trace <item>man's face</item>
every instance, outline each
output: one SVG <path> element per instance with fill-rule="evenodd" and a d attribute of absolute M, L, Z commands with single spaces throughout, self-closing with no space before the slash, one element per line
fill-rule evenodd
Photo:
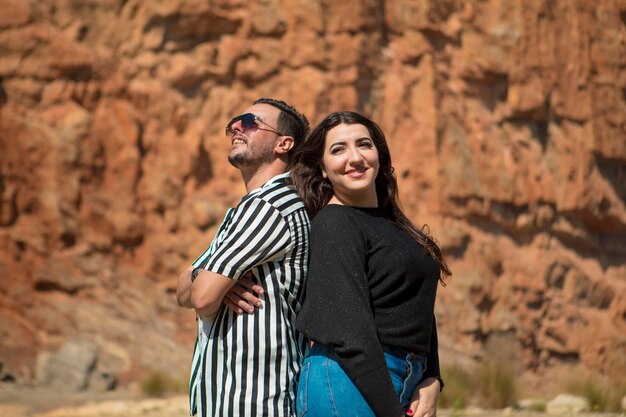
<path fill-rule="evenodd" d="M 271 129 L 270 126 L 276 127 L 278 123 L 278 118 L 280 110 L 268 104 L 256 104 L 246 109 L 242 114 L 251 113 L 264 122 L 256 121 L 252 127 L 245 128 L 241 120 L 234 122 L 230 127 L 232 131 L 230 152 L 228 158 L 229 162 L 234 166 L 240 169 L 244 167 L 257 167 L 265 163 L 271 162 L 275 158 L 274 151 L 279 134 Z"/>

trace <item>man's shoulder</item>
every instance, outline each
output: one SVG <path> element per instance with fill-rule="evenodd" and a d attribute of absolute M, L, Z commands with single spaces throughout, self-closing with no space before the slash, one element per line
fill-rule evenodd
<path fill-rule="evenodd" d="M 260 203 L 269 205 L 276 209 L 283 216 L 287 216 L 297 211 L 304 211 L 304 204 L 293 188 L 284 181 L 286 180 L 282 179 L 266 184 L 256 192 L 250 194 L 243 199 L 242 203 L 250 203 L 255 200 Z"/>

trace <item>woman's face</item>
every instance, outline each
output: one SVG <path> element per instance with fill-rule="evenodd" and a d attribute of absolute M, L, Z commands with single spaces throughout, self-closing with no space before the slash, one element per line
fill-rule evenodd
<path fill-rule="evenodd" d="M 344 204 L 365 207 L 377 207 L 377 201 L 375 181 L 379 168 L 379 161 L 378 152 L 367 128 L 360 124 L 341 124 L 327 131 L 324 149 L 322 165 L 322 173 L 331 182 L 335 197 Z"/>

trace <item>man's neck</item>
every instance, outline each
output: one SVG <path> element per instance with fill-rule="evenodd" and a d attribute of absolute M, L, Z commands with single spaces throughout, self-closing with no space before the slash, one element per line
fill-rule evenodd
<path fill-rule="evenodd" d="M 283 164 L 270 164 L 268 165 L 264 165 L 253 170 L 248 171 L 244 169 L 240 170 L 247 192 L 249 192 L 260 187 L 272 178 L 286 172 L 286 166 Z"/>

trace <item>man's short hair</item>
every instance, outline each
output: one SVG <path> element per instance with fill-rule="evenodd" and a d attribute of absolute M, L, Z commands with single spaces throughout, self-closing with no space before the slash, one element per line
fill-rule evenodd
<path fill-rule="evenodd" d="M 306 117 L 294 107 L 281 100 L 266 98 L 259 98 L 252 104 L 267 104 L 279 109 L 280 111 L 277 122 L 277 129 L 281 134 L 292 136 L 294 139 L 294 144 L 293 149 L 289 152 L 289 156 L 293 155 L 295 150 L 303 143 L 309 131 L 309 123 Z"/>

